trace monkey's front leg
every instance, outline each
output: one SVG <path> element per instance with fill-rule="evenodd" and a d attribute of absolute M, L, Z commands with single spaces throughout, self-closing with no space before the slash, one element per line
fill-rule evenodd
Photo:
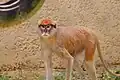
<path fill-rule="evenodd" d="M 66 73 L 66 79 L 64 80 L 71 80 L 72 78 L 72 72 L 74 59 L 66 49 L 63 48 L 59 50 L 63 53 L 63 55 L 67 60 Z"/>
<path fill-rule="evenodd" d="M 46 80 L 53 80 L 52 77 L 52 55 L 51 50 L 47 49 L 45 49 L 43 54 L 45 55 L 43 56 L 44 58 L 45 69 L 46 75 Z"/>
<path fill-rule="evenodd" d="M 71 80 L 72 78 L 72 72 L 74 59 L 72 57 L 68 57 L 70 58 L 67 58 L 67 62 L 66 75 L 66 80 Z"/>

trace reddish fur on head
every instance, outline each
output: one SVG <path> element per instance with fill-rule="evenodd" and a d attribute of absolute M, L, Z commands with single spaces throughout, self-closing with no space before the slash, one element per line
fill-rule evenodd
<path fill-rule="evenodd" d="M 52 21 L 48 19 L 45 19 L 41 21 L 41 24 L 48 25 L 48 24 L 52 24 Z"/>

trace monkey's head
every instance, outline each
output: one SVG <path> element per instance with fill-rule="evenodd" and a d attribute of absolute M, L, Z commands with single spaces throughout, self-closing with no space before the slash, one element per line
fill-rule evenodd
<path fill-rule="evenodd" d="M 41 37 L 49 38 L 47 37 L 54 35 L 56 32 L 56 23 L 49 19 L 44 19 L 38 22 L 38 29 Z"/>

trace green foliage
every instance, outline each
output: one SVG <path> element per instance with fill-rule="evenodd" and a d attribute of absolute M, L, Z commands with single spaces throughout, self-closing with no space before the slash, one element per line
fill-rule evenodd
<path fill-rule="evenodd" d="M 14 78 L 10 76 L 4 75 L 0 75 L 0 80 L 28 80 L 27 77 L 28 76 L 19 75 Z M 63 71 L 59 71 L 61 72 L 55 72 L 53 73 L 54 79 L 55 80 L 65 80 L 65 72 Z M 104 72 L 102 79 L 100 80 L 120 80 L 120 77 L 117 77 L 112 75 L 107 72 L 105 74 Z M 44 80 L 45 78 L 45 76 L 43 75 L 41 75 L 37 73 L 36 72 L 33 76 L 33 78 L 31 77 L 33 80 Z M 120 70 L 116 71 L 111 71 L 117 74 L 120 74 Z M 25 77 L 26 77 L 26 78 L 25 79 Z M 75 80 L 76 80 L 76 79 L 75 78 Z"/>
<path fill-rule="evenodd" d="M 103 74 L 103 80 L 120 80 L 120 77 L 117 77 L 112 75 L 107 72 L 108 73 Z M 120 74 L 120 70 L 116 71 L 111 71 L 117 74 Z"/>
<path fill-rule="evenodd" d="M 65 80 L 65 72 L 56 72 L 52 75 L 54 76 L 54 80 Z M 44 80 L 45 78 L 45 76 L 43 76 L 36 74 L 34 77 L 35 80 Z"/>
<path fill-rule="evenodd" d="M 54 79 L 57 80 L 65 80 L 65 72 L 56 72 L 54 75 Z"/>
<path fill-rule="evenodd" d="M 0 80 L 9 80 L 9 77 L 4 75 L 0 75 Z"/>

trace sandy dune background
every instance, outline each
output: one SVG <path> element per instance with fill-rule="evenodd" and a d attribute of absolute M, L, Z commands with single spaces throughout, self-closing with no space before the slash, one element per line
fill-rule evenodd
<path fill-rule="evenodd" d="M 90 28 L 94 30 L 98 36 L 101 44 L 101 49 L 105 60 L 108 65 L 109 63 L 111 69 L 116 68 L 120 68 L 120 66 L 116 66 L 111 64 L 117 64 L 119 65 L 120 61 L 120 1 L 118 0 L 46 0 L 44 4 L 40 10 L 30 19 L 26 21 L 21 24 L 13 26 L 8 28 L 0 28 L 0 70 L 3 71 L 10 71 L 21 68 L 24 69 L 39 69 L 39 68 L 44 66 L 40 56 L 40 43 L 39 38 L 36 32 L 37 28 L 37 22 L 38 20 L 43 18 L 44 17 L 49 17 L 57 21 L 58 25 L 68 25 L 82 27 L 80 26 L 85 26 Z M 54 68 L 57 67 L 64 67 L 63 61 L 55 55 L 53 58 L 53 62 Z M 98 71 L 102 72 L 104 68 L 101 66 L 97 66 L 97 72 L 99 73 Z M 102 64 L 101 63 L 101 62 L 97 56 L 96 63 L 98 65 Z"/>

